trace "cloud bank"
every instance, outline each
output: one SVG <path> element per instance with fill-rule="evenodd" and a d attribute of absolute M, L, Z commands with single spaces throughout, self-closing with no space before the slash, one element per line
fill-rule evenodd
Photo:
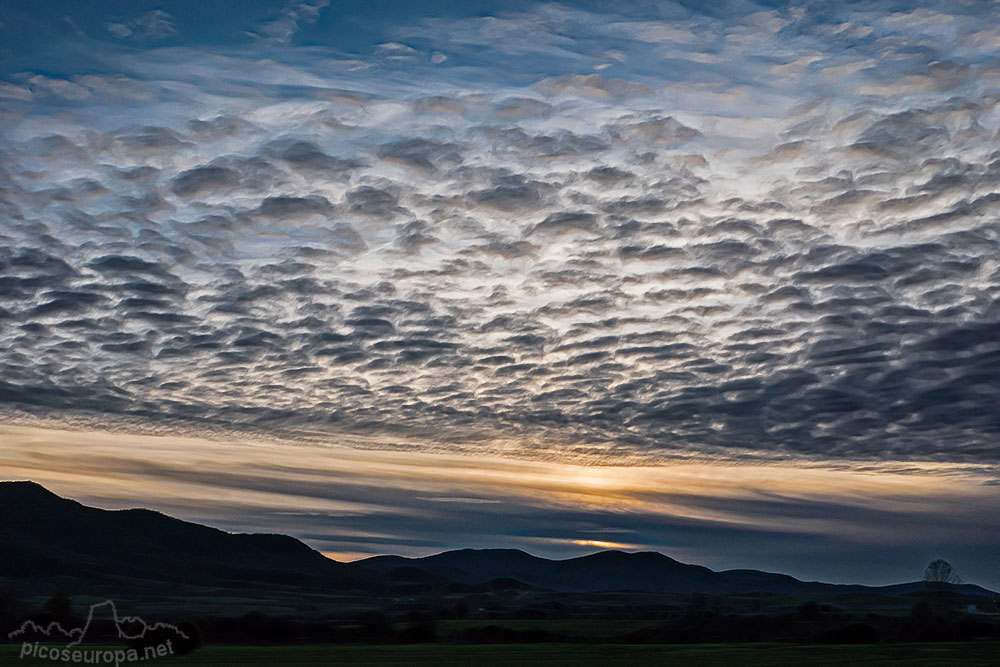
<path fill-rule="evenodd" d="M 712 14 L 677 6 L 618 15 L 580 5 L 544 4 L 483 16 L 442 15 L 382 23 L 378 41 L 349 53 L 313 37 L 339 17 L 321 1 L 273 8 L 241 33 L 251 46 L 186 41 L 184 17 L 163 11 L 107 17 L 94 50 L 116 69 L 97 73 L 16 72 L 1 83 L 0 207 L 0 402 L 9 409 L 54 415 L 85 413 L 215 429 L 248 427 L 293 436 L 375 435 L 383 445 L 418 442 L 426 449 L 502 451 L 510 455 L 615 462 L 654 457 L 995 462 L 1000 392 L 1000 190 L 1000 40 L 993 3 L 927 4 L 901 11 L 879 1 L 818 10 L 810 5 L 732 6 Z"/>

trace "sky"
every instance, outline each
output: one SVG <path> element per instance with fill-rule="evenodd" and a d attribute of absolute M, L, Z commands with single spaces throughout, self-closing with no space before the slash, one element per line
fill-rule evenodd
<path fill-rule="evenodd" d="M 807 578 L 880 584 L 917 579 L 928 560 L 945 556 L 969 580 L 1000 589 L 994 556 L 1000 546 L 1000 260 L 1000 5 L 996 2 L 592 2 L 139 2 L 8 2 L 0 29 L 0 478 L 37 480 L 58 492 L 105 507 L 148 506 L 230 530 L 287 532 L 342 560 L 378 553 L 421 555 L 458 547 L 513 547 L 560 558 L 604 548 L 651 549 L 714 568 L 757 567 Z"/>

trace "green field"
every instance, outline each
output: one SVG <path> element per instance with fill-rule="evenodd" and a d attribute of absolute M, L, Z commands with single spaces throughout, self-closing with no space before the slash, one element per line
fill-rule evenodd
<path fill-rule="evenodd" d="M 944 665 L 1000 665 L 1000 643 L 941 643 L 937 644 L 902 644 L 835 646 L 764 644 L 639 645 L 573 644 L 497 645 L 448 645 L 444 644 L 359 646 L 209 646 L 190 656 L 141 661 L 153 665 L 202 667 L 272 665 L 317 666 L 336 665 L 543 665 L 550 667 L 585 665 L 636 665 L 640 664 L 745 667 L 787 665 L 914 665 L 938 667 Z M 33 666 L 73 664 L 41 659 L 18 659 L 19 645 L 5 645 L 0 648 L 0 664 Z"/>

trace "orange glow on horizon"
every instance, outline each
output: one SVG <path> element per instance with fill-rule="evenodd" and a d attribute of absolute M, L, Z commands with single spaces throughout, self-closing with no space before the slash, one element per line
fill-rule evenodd
<path fill-rule="evenodd" d="M 582 546 L 588 546 L 597 547 L 603 549 L 634 549 L 638 548 L 638 545 L 599 540 L 572 540 L 572 543 Z"/>
<path fill-rule="evenodd" d="M 377 554 L 358 552 L 321 552 L 323 556 L 338 562 L 352 562 L 372 557 Z"/>
<path fill-rule="evenodd" d="M 309 528 L 310 542 L 335 561 L 350 561 L 381 553 L 399 553 L 403 546 L 394 530 L 367 517 L 393 517 L 396 525 L 423 522 L 449 530 L 449 518 L 474 506 L 485 517 L 498 517 L 506 506 L 538 512 L 560 511 L 589 512 L 605 516 L 608 528 L 616 528 L 615 515 L 653 522 L 690 522 L 717 528 L 792 531 L 876 544 L 887 537 L 883 524 L 851 522 L 838 510 L 820 516 L 759 509 L 817 503 L 849 511 L 879 511 L 917 518 L 972 512 L 991 517 L 996 505 L 996 486 L 988 485 L 994 471 L 974 466 L 936 463 L 876 464 L 869 462 L 838 462 L 836 466 L 805 462 L 738 464 L 681 459 L 656 466 L 593 466 L 502 457 L 494 454 L 470 455 L 329 446 L 301 446 L 245 441 L 46 428 L 0 424 L 0 468 L 5 479 L 30 479 L 63 496 L 105 508 L 150 507 L 181 518 L 246 532 L 295 532 L 283 518 L 317 517 L 324 527 L 321 534 Z M 590 528 L 575 535 L 520 537 L 518 542 L 557 548 L 663 549 L 637 535 L 639 544 L 589 538 L 587 533 L 606 538 L 610 533 Z M 405 543 L 406 554 L 448 550 L 419 536 Z M 629 522 L 622 522 L 622 538 L 633 537 Z M 500 532 L 492 542 L 502 544 L 506 537 Z"/>

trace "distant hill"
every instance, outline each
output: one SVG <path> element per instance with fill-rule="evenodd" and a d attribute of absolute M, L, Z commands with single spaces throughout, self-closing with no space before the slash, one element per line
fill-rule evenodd
<path fill-rule="evenodd" d="M 657 552 L 629 553 L 611 550 L 563 560 L 543 559 L 515 549 L 462 549 L 420 558 L 379 556 L 351 563 L 335 562 L 290 536 L 270 534 L 233 534 L 143 509 L 107 511 L 59 497 L 34 482 L 0 482 L 0 578 L 12 582 L 59 582 L 64 588 L 100 585 L 174 586 L 181 582 L 203 586 L 300 589 L 312 592 L 353 590 L 373 594 L 396 590 L 416 591 L 533 588 L 561 592 L 636 591 L 688 594 L 776 593 L 806 596 L 857 593 L 896 596 L 924 589 L 922 581 L 881 587 L 804 582 L 786 575 L 750 570 L 714 571 L 702 566 L 685 564 Z M 967 595 L 991 594 L 981 587 L 966 584 L 949 588 Z"/>
<path fill-rule="evenodd" d="M 110 511 L 89 507 L 58 496 L 34 482 L 0 482 L 0 577 L 21 580 L 64 578 L 101 582 L 136 580 L 148 582 L 234 585 L 244 583 L 296 586 L 319 585 L 342 587 L 356 579 L 355 568 L 331 560 L 292 537 L 274 534 L 233 534 L 144 509 Z"/>
<path fill-rule="evenodd" d="M 377 556 L 353 563 L 370 571 L 388 574 L 404 568 L 418 568 L 453 581 L 472 583 L 504 577 L 511 578 L 537 588 L 570 592 L 592 592 L 612 590 L 630 590 L 651 592 L 728 594 L 733 593 L 772 593 L 808 596 L 819 595 L 861 593 L 881 595 L 900 595 L 925 589 L 923 581 L 881 587 L 805 582 L 787 575 L 751 570 L 714 571 L 702 566 L 685 564 L 657 552 L 628 553 L 609 549 L 585 556 L 563 560 L 552 560 L 536 557 L 519 550 L 499 549 L 462 549 L 414 559 L 395 556 Z M 990 594 L 987 590 L 975 585 L 966 584 L 948 588 L 966 594 Z"/>

